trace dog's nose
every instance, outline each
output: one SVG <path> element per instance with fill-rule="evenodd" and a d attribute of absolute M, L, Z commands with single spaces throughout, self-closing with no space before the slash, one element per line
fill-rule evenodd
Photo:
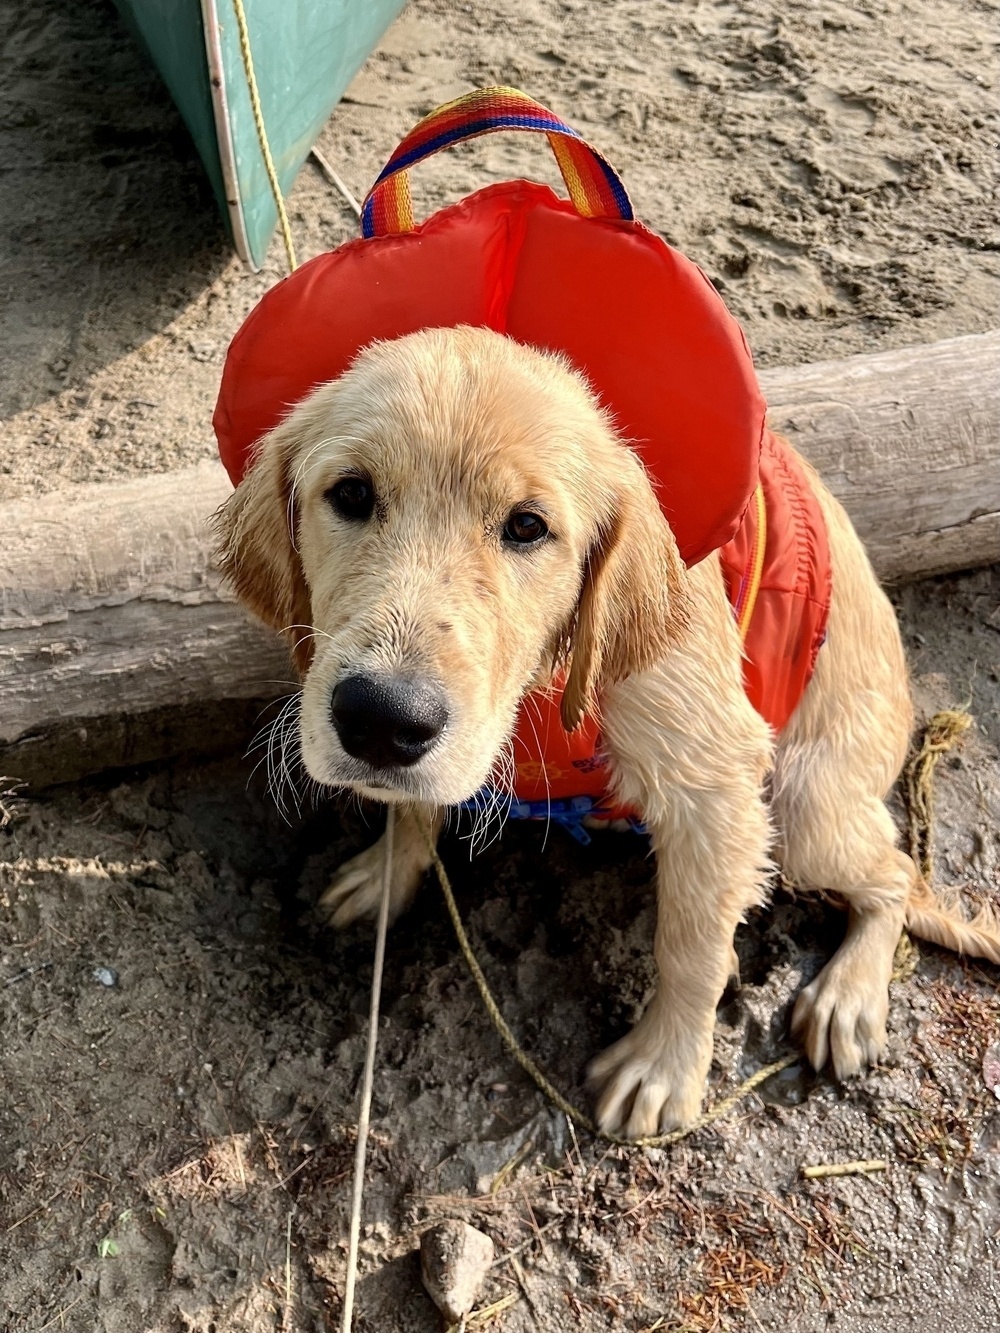
<path fill-rule="evenodd" d="M 341 680 L 333 690 L 330 707 L 334 726 L 344 749 L 351 755 L 366 761 L 376 768 L 406 767 L 415 763 L 429 750 L 441 733 L 449 719 L 445 693 L 439 685 L 425 680 L 357 674 Z"/>

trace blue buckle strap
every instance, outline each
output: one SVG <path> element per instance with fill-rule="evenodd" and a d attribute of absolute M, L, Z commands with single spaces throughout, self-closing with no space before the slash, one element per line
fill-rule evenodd
<path fill-rule="evenodd" d="M 608 817 L 612 813 L 607 807 L 589 796 L 584 795 L 565 799 L 530 801 L 518 801 L 511 798 L 506 817 L 515 820 L 542 820 L 556 824 L 566 829 L 576 841 L 585 846 L 590 845 L 592 840 L 589 832 L 584 825 L 584 820 L 589 817 Z M 459 809 L 475 814 L 483 808 L 484 801 L 495 801 L 497 794 L 487 787 L 475 797 L 458 805 Z M 633 832 L 644 834 L 648 831 L 640 821 L 630 818 L 628 822 Z"/>

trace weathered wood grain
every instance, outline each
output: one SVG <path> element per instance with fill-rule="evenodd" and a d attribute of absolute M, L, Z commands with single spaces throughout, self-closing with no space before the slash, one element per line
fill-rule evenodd
<path fill-rule="evenodd" d="M 0 505 L 0 771 L 39 782 L 73 776 L 115 762 L 115 748 L 127 733 L 129 742 L 116 762 L 151 759 L 157 750 L 137 737 L 135 718 L 154 717 L 163 744 L 189 749 L 206 723 L 206 704 L 271 698 L 295 687 L 287 653 L 275 636 L 249 620 L 222 586 L 211 560 L 207 518 L 232 489 L 220 464 L 207 463 L 182 471 L 115 484 L 83 485 L 72 492 Z M 201 722 L 178 731 L 166 723 L 164 709 L 192 709 Z M 47 740 L 53 730 L 63 737 L 62 751 Z M 94 720 L 116 718 L 116 726 L 93 727 Z"/>
<path fill-rule="evenodd" d="M 851 516 L 880 577 L 886 581 L 907 580 L 1000 560 L 1000 331 L 884 353 L 761 372 L 760 378 L 769 402 L 769 422 L 811 461 Z"/>

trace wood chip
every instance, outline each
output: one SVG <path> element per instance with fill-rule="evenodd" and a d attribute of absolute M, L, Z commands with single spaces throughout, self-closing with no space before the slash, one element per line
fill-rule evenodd
<path fill-rule="evenodd" d="M 805 1165 L 801 1166 L 801 1174 L 808 1179 L 815 1179 L 872 1173 L 887 1170 L 887 1161 L 879 1159 L 872 1159 L 838 1163 L 819 1164 L 810 1166 Z"/>

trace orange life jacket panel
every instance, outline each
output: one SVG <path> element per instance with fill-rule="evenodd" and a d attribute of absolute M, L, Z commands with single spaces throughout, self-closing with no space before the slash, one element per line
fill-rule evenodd
<path fill-rule="evenodd" d="M 760 460 L 760 479 L 765 511 L 763 552 L 756 598 L 744 625 L 744 680 L 749 700 L 776 732 L 780 732 L 794 712 L 811 677 L 826 630 L 832 587 L 828 533 L 820 504 L 807 478 L 804 464 L 785 441 L 766 430 Z M 760 526 L 758 506 L 750 504 L 737 535 L 719 551 L 730 600 L 739 617 L 740 598 L 752 577 Z"/>

